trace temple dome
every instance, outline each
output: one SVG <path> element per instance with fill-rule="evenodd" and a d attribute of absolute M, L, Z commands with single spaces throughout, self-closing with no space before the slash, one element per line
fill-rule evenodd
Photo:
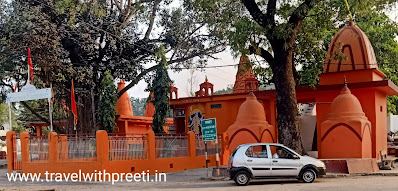
<path fill-rule="evenodd" d="M 359 101 L 351 92 L 347 86 L 345 86 L 342 90 L 340 94 L 334 99 L 331 105 L 331 108 L 328 119 L 347 118 L 354 118 L 354 117 L 358 118 L 365 117 L 365 115 L 362 109 L 361 103 Z"/>
<path fill-rule="evenodd" d="M 246 122 L 244 123 L 251 122 L 266 121 L 265 113 L 263 105 L 258 101 L 255 95 L 251 92 L 250 92 L 246 99 L 246 101 L 242 103 L 239 109 L 236 121 L 239 122 Z"/>
<path fill-rule="evenodd" d="M 115 111 L 116 109 L 116 115 L 133 116 L 134 116 L 131 102 L 127 92 L 125 92 L 118 100 L 117 99 Z M 118 92 L 119 92 L 125 87 L 125 83 L 124 80 L 121 80 L 118 84 Z"/>
<path fill-rule="evenodd" d="M 376 59 L 373 48 L 368 38 L 363 31 L 352 22 L 347 26 L 343 27 L 339 32 L 335 34 L 329 46 L 329 47 L 323 70 L 323 73 L 358 70 L 367 69 L 378 68 Z M 339 50 L 344 54 L 344 60 L 338 59 L 339 56 L 336 56 Z"/>

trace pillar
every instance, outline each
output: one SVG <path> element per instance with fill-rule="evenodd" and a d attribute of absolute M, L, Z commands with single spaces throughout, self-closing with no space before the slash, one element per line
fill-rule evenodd
<path fill-rule="evenodd" d="M 228 145 L 229 141 L 228 134 L 227 132 L 223 132 L 222 135 L 222 149 L 221 147 L 222 154 L 221 159 L 222 157 L 221 164 L 222 165 L 227 165 L 228 163 L 230 153 L 229 150 L 229 143 Z"/>
<path fill-rule="evenodd" d="M 16 136 L 16 133 L 13 131 L 7 131 L 6 136 L 7 154 L 7 167 L 8 173 L 11 173 L 13 169 L 14 159 L 13 151 L 17 149 L 18 148 L 14 148 L 13 139 L 14 136 Z"/>
<path fill-rule="evenodd" d="M 64 161 L 68 160 L 68 147 L 67 136 L 65 135 L 59 135 L 58 140 L 59 138 L 59 143 L 61 144 L 61 148 L 60 159 L 58 160 Z"/>
<path fill-rule="evenodd" d="M 49 155 L 48 157 L 49 163 L 55 165 L 54 162 L 55 164 L 58 160 L 58 134 L 55 132 L 50 132 L 48 136 L 48 145 L 49 149 L 48 154 Z"/>
<path fill-rule="evenodd" d="M 27 132 L 21 132 L 20 134 L 21 150 L 22 171 L 25 163 L 29 162 L 29 133 Z"/>
<path fill-rule="evenodd" d="M 153 131 L 154 130 L 148 130 L 147 133 L 147 157 L 149 160 L 153 160 L 156 159 L 156 150 L 155 139 L 155 135 Z"/>
<path fill-rule="evenodd" d="M 96 132 L 96 142 L 97 158 L 97 162 L 101 164 L 107 163 L 109 160 L 109 144 L 108 135 L 106 131 L 104 130 L 100 130 Z"/>
<path fill-rule="evenodd" d="M 195 157 L 196 155 L 196 143 L 195 136 L 194 132 L 190 131 L 187 133 L 188 139 L 188 156 L 191 157 Z"/>

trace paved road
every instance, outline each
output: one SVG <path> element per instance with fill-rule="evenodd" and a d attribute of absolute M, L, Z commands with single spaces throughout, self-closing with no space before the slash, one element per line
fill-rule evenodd
<path fill-rule="evenodd" d="M 110 183 L 45 183 L 11 182 L 9 183 L 5 175 L 6 171 L 4 169 L 0 169 L 0 190 L 85 190 L 160 190 L 215 190 L 219 191 L 242 190 L 246 190 L 251 191 L 255 190 L 280 191 L 288 190 L 319 191 L 333 191 L 337 190 L 342 191 L 361 190 L 371 191 L 373 190 L 394 191 L 398 190 L 398 176 L 361 176 L 338 178 L 322 178 L 311 184 L 306 184 L 293 180 L 257 180 L 252 182 L 249 186 L 241 187 L 235 186 L 234 182 L 230 181 L 215 181 L 201 180 L 200 177 L 204 176 L 205 171 L 201 170 L 192 170 L 183 172 L 171 173 L 167 175 L 167 182 L 158 182 L 154 183 L 144 182 L 130 182 L 132 183 L 123 182 L 115 183 L 115 186 Z"/>

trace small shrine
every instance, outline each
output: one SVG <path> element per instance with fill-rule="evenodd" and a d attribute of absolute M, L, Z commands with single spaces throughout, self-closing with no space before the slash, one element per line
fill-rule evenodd
<path fill-rule="evenodd" d="M 351 92 L 347 86 L 345 85 L 340 94 L 333 101 L 330 107 L 330 112 L 327 120 L 322 123 L 320 128 L 321 136 L 321 156 L 328 159 L 339 158 L 372 158 L 371 148 L 372 150 L 371 131 L 371 123 L 366 116 L 359 101 Z"/>
<path fill-rule="evenodd" d="M 250 92 L 245 101 L 240 105 L 237 117 L 235 123 L 229 127 L 226 131 L 229 137 L 229 151 L 233 151 L 238 145 L 246 143 L 253 143 L 268 142 L 272 143 L 276 142 L 275 132 L 275 128 L 267 122 L 265 113 L 263 105 L 259 102 L 254 94 Z"/>

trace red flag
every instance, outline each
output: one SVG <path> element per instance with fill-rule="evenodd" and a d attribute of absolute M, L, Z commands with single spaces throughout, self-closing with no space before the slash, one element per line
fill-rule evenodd
<path fill-rule="evenodd" d="M 74 116 L 74 127 L 76 127 L 77 121 L 78 120 L 77 113 L 76 101 L 75 100 L 74 85 L 73 81 L 72 79 L 71 92 L 71 104 L 72 112 Z"/>
<path fill-rule="evenodd" d="M 15 92 L 17 92 L 17 84 L 15 84 L 14 91 Z"/>
<path fill-rule="evenodd" d="M 30 48 L 28 48 L 28 64 L 30 72 L 31 83 L 33 83 L 33 66 L 31 58 L 31 55 Z"/>

